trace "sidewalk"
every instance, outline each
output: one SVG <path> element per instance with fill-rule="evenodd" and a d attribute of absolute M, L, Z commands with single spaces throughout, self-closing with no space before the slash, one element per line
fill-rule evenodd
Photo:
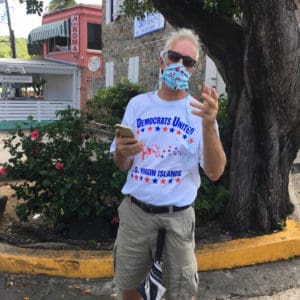
<path fill-rule="evenodd" d="M 198 261 L 200 281 L 199 286 L 199 299 L 255 299 L 259 300 L 276 299 L 300 299 L 300 258 L 294 258 L 300 255 L 300 173 L 296 172 L 290 175 L 290 181 L 289 190 L 291 199 L 296 208 L 292 217 L 287 223 L 287 229 L 281 232 L 253 238 L 245 238 L 221 243 L 205 244 L 195 250 Z M 24 283 L 34 281 L 36 287 L 43 286 L 43 282 L 52 282 L 56 287 L 63 286 L 64 296 L 55 295 L 55 287 L 52 294 L 48 291 L 49 297 L 35 298 L 33 290 L 27 290 L 31 295 L 30 299 L 112 299 L 110 295 L 117 292 L 112 286 L 111 278 L 113 274 L 113 267 L 111 251 L 90 251 L 22 249 L 4 244 L 0 244 L 0 285 L 4 284 L 5 280 L 13 282 L 9 289 L 0 289 L 0 298 L 9 300 L 18 298 L 8 298 L 8 291 L 13 291 L 13 287 L 18 287 L 17 281 L 24 288 Z M 7 154 L 0 148 L 0 162 L 7 158 Z M 295 162 L 300 164 L 300 151 Z M 270 298 L 266 297 L 257 297 L 264 295 L 274 295 Z"/>

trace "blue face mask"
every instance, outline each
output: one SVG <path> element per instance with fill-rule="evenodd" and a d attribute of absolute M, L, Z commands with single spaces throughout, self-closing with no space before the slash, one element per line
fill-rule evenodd
<path fill-rule="evenodd" d="M 162 81 L 171 89 L 176 90 L 188 90 L 189 86 L 188 82 L 191 75 L 185 68 L 181 63 L 173 63 L 175 64 L 166 65 L 165 69 L 162 75 L 161 76 Z"/>

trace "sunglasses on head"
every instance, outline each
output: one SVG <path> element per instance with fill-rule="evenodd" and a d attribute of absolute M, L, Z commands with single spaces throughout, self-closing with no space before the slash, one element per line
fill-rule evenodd
<path fill-rule="evenodd" d="M 181 54 L 177 52 L 172 50 L 169 50 L 165 52 L 165 53 L 170 61 L 177 63 L 181 58 L 182 60 L 182 62 L 185 67 L 191 67 L 195 68 L 197 65 L 197 61 L 190 57 L 191 56 L 187 56 L 181 55 Z"/>

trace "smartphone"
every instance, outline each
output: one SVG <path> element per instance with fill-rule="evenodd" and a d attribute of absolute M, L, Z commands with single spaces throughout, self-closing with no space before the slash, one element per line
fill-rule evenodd
<path fill-rule="evenodd" d="M 124 138 L 130 138 L 134 137 L 134 135 L 133 130 L 129 127 L 124 125 L 118 124 L 115 125 L 116 129 L 118 129 L 120 136 Z"/>

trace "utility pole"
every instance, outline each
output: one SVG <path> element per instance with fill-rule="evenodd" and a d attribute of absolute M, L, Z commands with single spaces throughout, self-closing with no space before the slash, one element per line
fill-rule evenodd
<path fill-rule="evenodd" d="M 16 54 L 15 40 L 14 31 L 12 30 L 11 23 L 9 8 L 8 4 L 8 0 L 5 0 L 6 9 L 8 22 L 9 32 L 10 45 L 11 49 L 12 58 L 16 58 L 17 57 Z"/>

